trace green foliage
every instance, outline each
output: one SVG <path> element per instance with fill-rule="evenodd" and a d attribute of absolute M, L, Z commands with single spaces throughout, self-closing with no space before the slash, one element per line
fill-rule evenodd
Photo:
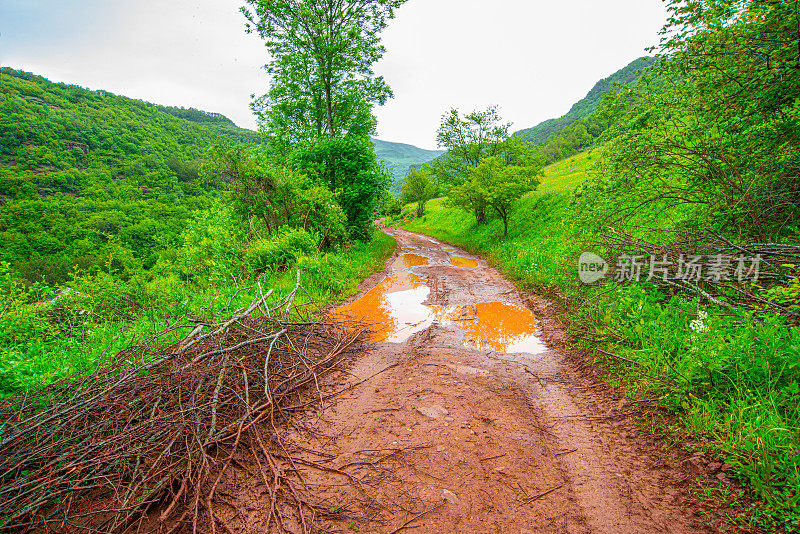
<path fill-rule="evenodd" d="M 374 132 L 376 123 L 371 111 L 375 104 L 384 104 L 393 94 L 382 77 L 373 75 L 372 65 L 381 58 L 385 50 L 380 43 L 380 34 L 405 0 L 347 0 L 340 2 L 320 3 L 308 0 L 247 0 L 250 8 L 241 8 L 249 22 L 247 31 L 256 31 L 265 42 L 271 59 L 266 68 L 272 79 L 269 93 L 254 103 L 254 109 L 260 116 L 263 129 L 268 133 L 276 147 L 283 152 L 301 143 L 309 142 L 325 134 L 330 139 L 344 137 L 366 138 Z"/>
<path fill-rule="evenodd" d="M 378 215 L 383 217 L 399 215 L 402 209 L 402 205 L 397 198 L 387 191 L 383 196 L 378 206 Z"/>
<path fill-rule="evenodd" d="M 180 263 L 185 273 L 195 279 L 222 282 L 244 271 L 241 246 L 246 241 L 248 233 L 245 225 L 232 206 L 223 204 L 204 211 L 197 212 L 194 217 L 187 225 L 182 235 L 182 244 L 179 255 Z"/>
<path fill-rule="evenodd" d="M 402 191 L 403 203 L 408 203 L 413 202 L 417 203 L 417 217 L 422 217 L 424 214 L 425 203 L 436 196 L 437 190 L 435 183 L 431 181 L 428 171 L 424 170 L 411 170 L 408 174 Z"/>
<path fill-rule="evenodd" d="M 797 26 L 800 18 L 796 5 L 789 2 L 744 2 L 725 0 L 713 2 L 670 1 L 671 18 L 662 45 L 664 55 L 653 70 L 629 91 L 618 94 L 605 103 L 606 114 L 616 119 L 606 135 L 611 141 L 605 149 L 604 179 L 593 186 L 600 201 L 609 203 L 609 210 L 627 218 L 632 212 L 660 213 L 666 210 L 680 211 L 688 226 L 698 233 L 721 234 L 734 239 L 746 237 L 761 241 L 778 240 L 794 234 L 800 219 L 800 179 L 797 172 L 800 153 L 800 79 Z"/>
<path fill-rule="evenodd" d="M 220 186 L 201 179 L 198 170 L 210 147 L 230 144 L 227 137 L 210 128 L 210 123 L 197 124 L 178 118 L 156 106 L 105 92 L 52 83 L 41 77 L 3 67 L 0 74 L 3 91 L 0 95 L 0 200 L 0 261 L 9 262 L 27 281 L 57 285 L 68 281 L 74 269 L 96 271 L 111 242 L 126 249 L 146 267 L 153 266 L 162 250 L 175 246 L 192 211 L 209 207 Z M 228 124 L 222 118 L 216 117 L 214 127 Z"/>
<path fill-rule="evenodd" d="M 440 146 L 447 148 L 447 153 L 427 166 L 428 170 L 435 176 L 439 187 L 446 191 L 453 187 L 461 184 L 468 179 L 471 171 L 485 158 L 500 157 L 505 165 L 531 166 L 540 164 L 540 159 L 536 152 L 536 148 L 522 139 L 512 137 L 508 134 L 511 123 L 502 123 L 497 107 L 490 107 L 482 111 L 475 111 L 462 117 L 458 110 L 453 109 L 443 117 L 437 133 L 437 140 Z"/>
<path fill-rule="evenodd" d="M 156 106 L 159 110 L 176 117 L 192 122 L 202 124 L 215 124 L 229 126 L 235 126 L 234 122 L 223 115 L 216 113 L 207 112 L 193 108 L 176 107 L 168 106 Z"/>
<path fill-rule="evenodd" d="M 490 157 L 484 159 L 470 172 L 468 181 L 450 190 L 448 197 L 449 205 L 459 207 L 477 214 L 482 214 L 487 209 L 492 209 L 502 218 L 504 225 L 504 236 L 508 236 L 508 220 L 511 209 L 515 201 L 538 186 L 540 182 L 537 177 L 540 171 L 536 165 L 527 167 L 507 165 L 498 157 Z M 479 224 L 483 221 L 481 217 L 476 217 Z"/>
<path fill-rule="evenodd" d="M 269 270 L 275 272 L 285 271 L 295 265 L 300 258 L 316 256 L 317 252 L 317 241 L 314 236 L 301 229 L 286 229 L 274 238 L 267 240 L 258 240 L 249 244 L 245 253 L 245 261 L 252 270 L 258 273 Z"/>
<path fill-rule="evenodd" d="M 337 200 L 336 194 L 320 181 L 291 170 L 277 160 L 272 152 L 264 147 L 249 148 L 237 147 L 216 155 L 204 171 L 218 180 L 228 183 L 233 204 L 239 214 L 252 225 L 254 218 L 266 228 L 267 235 L 272 237 L 281 227 L 288 226 L 320 233 L 320 245 L 324 248 L 342 244 L 346 237 L 346 216 Z"/>
<path fill-rule="evenodd" d="M 47 320 L 46 315 L 49 308 L 49 303 L 38 301 L 36 293 L 32 291 L 13 278 L 9 263 L 0 263 L 0 346 L 18 344 L 32 337 L 45 339 L 51 336 L 54 330 Z"/>
<path fill-rule="evenodd" d="M 371 233 L 371 227 L 378 203 L 391 180 L 384 168 L 377 163 L 372 145 L 369 141 L 350 138 L 344 139 L 320 139 L 299 147 L 290 155 L 289 164 L 294 171 L 306 175 L 316 183 L 322 184 L 334 193 L 337 201 L 346 215 L 348 231 L 353 238 L 365 240 Z"/>

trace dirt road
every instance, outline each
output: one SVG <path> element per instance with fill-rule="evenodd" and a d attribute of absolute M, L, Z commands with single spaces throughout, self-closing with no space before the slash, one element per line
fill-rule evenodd
<path fill-rule="evenodd" d="M 338 486 L 330 486 L 330 474 L 309 468 L 305 483 L 320 492 L 333 511 L 348 508 L 363 518 L 354 524 L 328 523 L 330 531 L 450 533 L 662 533 L 717 532 L 718 520 L 693 499 L 688 490 L 693 476 L 684 466 L 686 457 L 637 428 L 633 406 L 614 395 L 574 358 L 562 350 L 563 331 L 546 300 L 524 296 L 483 261 L 428 237 L 394 229 L 387 231 L 398 239 L 398 252 L 385 272 L 366 280 L 361 293 L 348 300 L 341 312 L 362 316 L 380 324 L 373 349 L 353 364 L 347 383 L 353 388 L 325 403 L 319 411 L 310 415 L 286 439 L 306 445 L 309 461 L 351 474 Z"/>

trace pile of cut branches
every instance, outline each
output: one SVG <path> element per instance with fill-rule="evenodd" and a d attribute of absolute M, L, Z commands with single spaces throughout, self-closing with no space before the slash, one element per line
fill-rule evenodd
<path fill-rule="evenodd" d="M 192 331 L 178 343 L 157 342 L 158 336 L 114 356 L 93 374 L 62 381 L 44 390 L 23 392 L 0 407 L 3 425 L 0 431 L 0 529 L 70 532 L 119 532 L 130 530 L 233 532 L 219 511 L 218 485 L 231 465 L 246 455 L 259 470 L 272 502 L 265 528 L 283 530 L 282 510 L 294 509 L 293 522 L 305 525 L 307 517 L 319 517 L 318 505 L 306 502 L 276 468 L 272 452 L 276 447 L 278 427 L 292 411 L 319 400 L 316 379 L 359 350 L 366 338 L 363 325 L 324 318 L 314 321 L 290 321 L 293 299 L 300 287 L 299 283 L 290 295 L 270 307 L 267 303 L 272 292 L 263 294 L 225 321 L 180 325 Z"/>

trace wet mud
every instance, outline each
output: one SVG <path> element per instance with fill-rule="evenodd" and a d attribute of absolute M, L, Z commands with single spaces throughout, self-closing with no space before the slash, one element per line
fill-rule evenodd
<path fill-rule="evenodd" d="M 296 426 L 286 439 L 309 451 L 308 462 L 348 472 L 339 485 L 330 485 L 331 474 L 314 468 L 304 472 L 304 483 L 333 508 L 358 509 L 359 520 L 354 523 L 321 520 L 328 532 L 423 533 L 592 533 L 625 534 L 719 532 L 719 516 L 692 496 L 696 474 L 686 468 L 687 454 L 656 439 L 637 420 L 635 407 L 613 392 L 563 344 L 567 334 L 550 302 L 521 293 L 483 260 L 428 237 L 392 228 L 400 252 L 389 261 L 387 270 L 365 281 L 361 290 L 335 311 L 374 324 L 373 347 L 337 380 L 319 386 L 324 405 Z M 468 265 L 453 264 L 456 257 L 470 260 Z M 373 504 L 367 511 L 358 505 L 366 499 Z"/>

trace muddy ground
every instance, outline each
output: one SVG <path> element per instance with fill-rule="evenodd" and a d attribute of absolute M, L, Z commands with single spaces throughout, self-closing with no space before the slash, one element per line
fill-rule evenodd
<path fill-rule="evenodd" d="M 359 294 L 348 300 L 342 310 L 349 313 L 363 312 L 381 324 L 372 349 L 351 365 L 349 373 L 319 385 L 320 395 L 338 393 L 296 423 L 283 439 L 305 450 L 302 485 L 335 514 L 344 513 L 353 519 L 313 518 L 314 525 L 286 525 L 287 530 L 393 533 L 688 533 L 720 531 L 719 511 L 709 510 L 690 493 L 696 477 L 686 453 L 649 435 L 636 405 L 615 396 L 578 356 L 564 349 L 565 332 L 547 300 L 522 294 L 483 260 L 430 238 L 394 228 L 387 231 L 398 240 L 398 249 L 387 270 L 365 281 Z M 252 487 L 252 524 L 259 523 L 258 488 Z M 506 354 L 521 348 L 530 352 Z"/>

